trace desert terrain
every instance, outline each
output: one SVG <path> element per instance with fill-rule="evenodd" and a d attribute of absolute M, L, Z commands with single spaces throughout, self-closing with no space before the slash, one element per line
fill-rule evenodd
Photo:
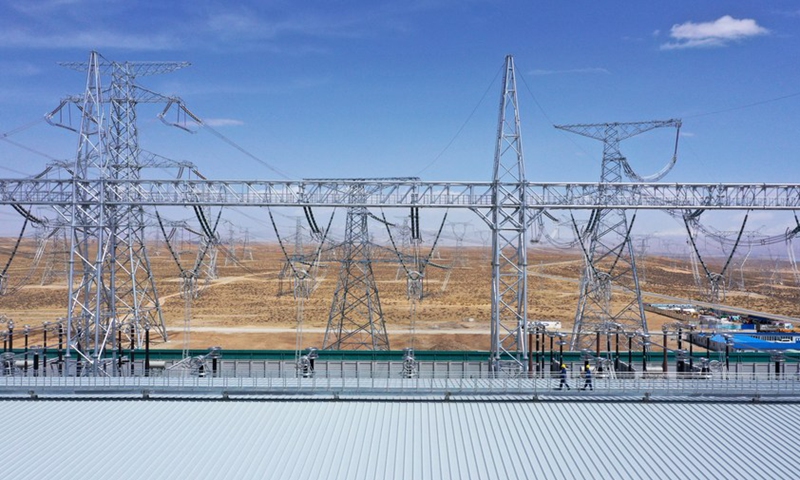
<path fill-rule="evenodd" d="M 253 244 L 249 255 L 235 260 L 223 249 L 217 253 L 217 279 L 200 280 L 201 292 L 191 304 L 190 347 L 196 350 L 218 345 L 225 349 L 294 349 L 297 344 L 298 315 L 302 313 L 302 346 L 321 346 L 341 265 L 333 258 L 323 259 L 316 278 L 317 286 L 300 310 L 292 292 L 292 274 L 280 275 L 286 260 L 277 244 Z M 413 307 L 406 295 L 405 273 L 396 261 L 386 260 L 374 262 L 373 268 L 391 348 L 400 349 L 409 346 L 422 350 L 489 350 L 491 273 L 489 251 L 479 247 L 456 248 L 445 246 L 437 249 L 432 259 L 437 265 L 452 266 L 450 270 L 429 266 L 425 272 L 425 296 Z M 0 297 L 0 314 L 14 321 L 17 327 L 28 325 L 36 327 L 65 315 L 67 301 L 66 266 L 56 264 L 49 278 L 43 281 L 46 258 L 34 265 L 33 242 L 25 240 L 8 270 L 5 293 Z M 578 298 L 578 281 L 583 267 L 580 252 L 532 248 L 529 253 L 529 317 L 533 320 L 561 321 L 565 332 L 572 329 Z M 788 265 L 750 259 L 747 268 L 735 275 L 747 290 L 728 289 L 723 304 L 796 317 L 800 291 Z M 149 255 L 168 333 L 168 341 L 157 338 L 152 348 L 182 349 L 187 303 L 180 295 L 181 285 L 180 272 L 171 254 L 162 244 L 149 245 Z M 662 256 L 651 255 L 639 260 L 642 291 L 684 299 L 704 300 L 695 283 L 688 260 Z M 183 268 L 191 267 L 197 247 L 189 245 L 180 256 Z M 672 320 L 648 312 L 649 329 L 659 332 L 662 324 Z M 2 239 L 0 249 L 6 261 L 16 239 Z M 643 301 L 658 303 L 672 302 L 662 297 L 646 294 Z M 411 336 L 412 320 L 415 327 Z"/>

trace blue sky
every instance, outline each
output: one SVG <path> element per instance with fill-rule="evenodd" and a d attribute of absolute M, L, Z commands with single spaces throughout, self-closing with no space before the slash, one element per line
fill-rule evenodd
<path fill-rule="evenodd" d="M 279 179 L 263 162 L 290 178 L 419 176 L 426 180 L 490 180 L 503 59 L 507 53 L 515 56 L 528 180 L 535 181 L 598 181 L 602 143 L 555 130 L 551 125 L 683 118 L 678 164 L 664 182 L 800 182 L 800 136 L 796 133 L 800 119 L 800 1 L 555 2 L 455 0 L 390 2 L 376 1 L 159 2 L 48 0 L 37 2 L 0 1 L 0 135 L 30 125 L 56 106 L 62 96 L 81 92 L 86 82 L 81 74 L 56 65 L 60 61 L 85 61 L 91 49 L 112 60 L 187 60 L 193 66 L 167 75 L 141 78 L 141 86 L 182 97 L 191 110 L 263 163 L 252 160 L 204 129 L 191 136 L 154 120 L 159 107 L 140 109 L 141 145 L 168 157 L 195 162 L 208 177 Z M 35 151 L 0 141 L 0 178 L 36 174 L 51 158 L 73 158 L 77 140 L 67 132 L 39 122 L 6 138 Z M 641 175 L 657 172 L 671 157 L 674 131 L 649 133 L 623 144 L 623 150 Z M 759 212 L 757 220 L 777 232 L 786 229 L 785 217 Z M 721 214 L 720 228 L 734 228 L 739 214 Z"/>

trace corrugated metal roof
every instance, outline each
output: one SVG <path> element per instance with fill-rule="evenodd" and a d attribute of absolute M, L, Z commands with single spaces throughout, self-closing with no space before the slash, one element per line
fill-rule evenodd
<path fill-rule="evenodd" d="M 114 478 L 172 479 L 177 478 L 385 479 L 726 478 L 796 478 L 800 463 L 795 450 L 800 443 L 800 404 L 695 403 L 447 401 L 436 402 L 342 401 L 249 401 L 39 400 L 0 402 L 0 419 L 6 440 L 0 465 L 1 478 L 58 478 L 63 479 Z"/>

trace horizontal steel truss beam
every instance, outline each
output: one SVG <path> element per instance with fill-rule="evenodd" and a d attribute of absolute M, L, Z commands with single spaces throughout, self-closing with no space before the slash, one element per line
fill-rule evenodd
<path fill-rule="evenodd" d="M 72 202 L 73 183 L 88 192 L 100 192 L 97 183 L 102 181 L 106 186 L 105 204 L 110 205 L 184 205 L 285 207 L 298 206 L 343 207 L 347 206 L 481 208 L 492 207 L 492 183 L 485 182 L 361 181 L 322 181 L 122 180 L 0 179 L 0 204 L 49 205 L 66 205 Z M 537 183 L 525 182 L 528 207 L 554 209 L 648 209 L 789 210 L 800 209 L 800 184 L 693 184 L 641 183 Z M 500 183 L 500 190 L 514 191 L 517 185 Z"/>

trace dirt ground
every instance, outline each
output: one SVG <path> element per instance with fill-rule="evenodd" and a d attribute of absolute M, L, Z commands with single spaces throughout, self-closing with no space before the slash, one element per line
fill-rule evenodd
<path fill-rule="evenodd" d="M 252 258 L 233 260 L 220 250 L 217 261 L 218 275 L 216 279 L 201 282 L 201 293 L 189 306 L 180 294 L 181 284 L 178 267 L 168 251 L 155 245 L 150 246 L 150 259 L 169 337 L 169 341 L 157 343 L 154 348 L 180 349 L 183 345 L 185 320 L 190 310 L 190 347 L 201 349 L 215 345 L 228 349 L 294 349 L 298 342 L 298 318 L 302 317 L 301 347 L 322 345 L 341 264 L 333 259 L 323 259 L 317 278 L 318 286 L 300 308 L 292 293 L 292 275 L 282 278 L 281 271 L 286 260 L 277 245 L 260 244 L 252 246 Z M 373 262 L 374 275 L 391 347 L 398 350 L 411 345 L 418 349 L 457 350 L 489 350 L 491 274 L 489 251 L 481 248 L 463 248 L 460 254 L 453 248 L 441 247 L 432 259 L 439 265 L 455 265 L 451 270 L 429 267 L 425 273 L 425 297 L 414 310 L 406 295 L 405 271 L 394 261 Z M 34 266 L 33 245 L 23 244 L 9 271 L 5 294 L 0 297 L 0 313 L 20 325 L 38 326 L 66 315 L 67 296 L 65 264 L 54 262 L 52 278 L 43 280 L 47 259 L 42 259 Z M 583 266 L 579 252 L 552 250 L 531 250 L 529 254 L 529 317 L 533 320 L 560 320 L 565 331 L 571 330 L 578 301 L 578 281 Z M 747 291 L 728 290 L 724 304 L 785 315 L 797 315 L 800 292 L 787 265 L 782 267 L 751 260 L 742 275 Z M 643 291 L 688 299 L 703 299 L 696 285 L 687 259 L 651 256 L 640 260 Z M 648 313 L 649 328 L 655 332 L 670 319 Z M 196 247 L 189 245 L 181 256 L 182 264 L 191 265 Z M 15 239 L 1 239 L 0 250 L 7 257 Z M 644 301 L 666 303 L 663 298 L 645 295 Z"/>

